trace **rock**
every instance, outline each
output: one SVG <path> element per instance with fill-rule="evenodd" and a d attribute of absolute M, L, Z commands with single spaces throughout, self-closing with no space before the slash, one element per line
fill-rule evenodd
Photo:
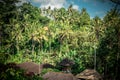
<path fill-rule="evenodd" d="M 88 80 L 102 80 L 102 77 L 101 76 L 96 70 L 92 69 L 87 69 L 85 70 L 79 74 L 78 74 L 75 76 L 79 79 Z"/>
<path fill-rule="evenodd" d="M 66 74 L 68 73 L 56 72 L 47 72 L 47 73 L 43 75 L 43 79 L 46 80 L 79 80 L 75 77 L 70 73 Z"/>
<path fill-rule="evenodd" d="M 44 64 L 40 64 L 41 68 L 56 68 L 54 66 L 48 63 L 42 63 Z"/>
<path fill-rule="evenodd" d="M 25 62 L 23 63 L 17 64 L 17 68 L 18 67 L 21 69 L 25 70 L 26 74 L 29 73 L 40 74 L 41 70 L 42 70 L 41 66 L 33 62 Z"/>
<path fill-rule="evenodd" d="M 25 75 L 37 75 L 41 73 L 43 68 L 54 68 L 54 66 L 50 64 L 47 63 L 43 64 L 40 65 L 33 62 L 25 62 L 23 63 L 22 63 L 15 65 L 21 69 L 25 70 Z"/>

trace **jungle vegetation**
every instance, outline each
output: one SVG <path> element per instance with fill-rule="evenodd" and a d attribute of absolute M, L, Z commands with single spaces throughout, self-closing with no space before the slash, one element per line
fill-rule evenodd
<path fill-rule="evenodd" d="M 21 62 L 32 61 L 40 64 L 43 63 L 50 63 L 54 65 L 56 64 L 64 58 L 69 58 L 75 61 L 75 64 L 72 70 L 72 73 L 75 74 L 79 73 L 85 69 L 88 68 L 96 69 L 105 79 L 103 80 L 119 80 L 120 78 L 119 73 L 120 69 L 120 14 L 119 10 L 117 6 L 114 7 L 106 13 L 102 20 L 99 16 L 97 16 L 91 19 L 89 14 L 86 9 L 87 8 L 84 8 L 79 11 L 75 9 L 74 10 L 71 4 L 67 9 L 63 8 L 58 9 L 56 8 L 52 10 L 51 7 L 47 8 L 39 8 L 32 5 L 28 2 L 29 3 L 24 3 L 21 5 L 17 5 L 19 1 L 20 0 L 1 0 L 0 3 L 0 63 L 4 63 L 5 64 L 10 62 L 23 63 Z M 7 70 L 7 73 L 11 73 L 13 76 L 15 71 L 10 72 L 10 70 Z M 120 4 L 115 4 L 118 5 Z"/>

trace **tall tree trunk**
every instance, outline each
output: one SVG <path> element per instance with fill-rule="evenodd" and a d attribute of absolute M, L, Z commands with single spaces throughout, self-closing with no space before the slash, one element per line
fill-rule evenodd
<path fill-rule="evenodd" d="M 34 53 L 34 49 L 35 45 L 33 39 L 32 40 L 32 55 Z"/>

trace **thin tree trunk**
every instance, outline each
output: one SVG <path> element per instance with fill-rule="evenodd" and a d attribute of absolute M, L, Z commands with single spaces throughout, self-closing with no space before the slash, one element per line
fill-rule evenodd
<path fill-rule="evenodd" d="M 94 68 L 96 71 L 96 49 L 94 47 Z"/>
<path fill-rule="evenodd" d="M 34 49 L 35 45 L 34 46 L 34 41 L 32 39 L 32 55 L 34 53 Z"/>

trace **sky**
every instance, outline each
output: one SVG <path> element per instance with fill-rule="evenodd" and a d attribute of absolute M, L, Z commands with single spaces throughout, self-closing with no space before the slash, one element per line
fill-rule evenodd
<path fill-rule="evenodd" d="M 108 0 L 29 0 L 33 5 L 38 7 L 43 8 L 45 7 L 46 8 L 50 6 L 51 6 L 51 9 L 64 7 L 65 8 L 67 9 L 71 3 L 73 6 L 73 8 L 79 10 L 80 12 L 82 8 L 86 8 L 86 9 L 92 19 L 93 18 L 96 16 L 100 16 L 98 17 L 103 18 L 108 11 L 112 8 L 114 8 L 112 7 L 116 5 Z"/>

